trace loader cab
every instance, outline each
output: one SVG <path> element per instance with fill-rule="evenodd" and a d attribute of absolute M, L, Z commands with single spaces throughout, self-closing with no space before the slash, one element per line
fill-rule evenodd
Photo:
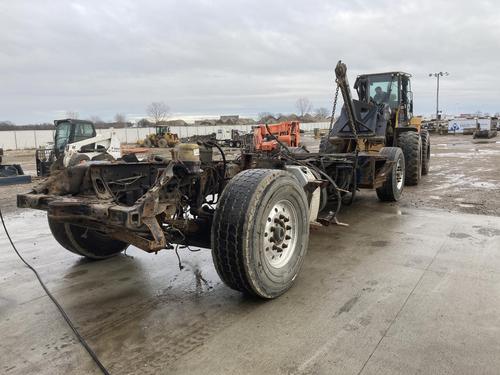
<path fill-rule="evenodd" d="M 163 136 L 168 133 L 170 133 L 170 126 L 162 125 L 157 125 L 155 128 L 155 132 L 157 136 Z"/>
<path fill-rule="evenodd" d="M 55 129 L 54 142 L 54 151 L 57 158 L 64 152 L 66 145 L 88 139 L 96 136 L 96 131 L 93 122 L 87 121 L 70 119 L 54 120 Z M 85 147 L 93 148 L 93 145 L 89 145 Z"/>
<path fill-rule="evenodd" d="M 360 101 L 368 103 L 375 103 L 381 106 L 385 105 L 389 107 L 394 118 L 396 127 L 408 124 L 413 115 L 413 97 L 411 87 L 410 74 L 402 72 L 386 72 L 388 73 L 365 74 L 357 77 L 354 87 L 356 89 Z"/>

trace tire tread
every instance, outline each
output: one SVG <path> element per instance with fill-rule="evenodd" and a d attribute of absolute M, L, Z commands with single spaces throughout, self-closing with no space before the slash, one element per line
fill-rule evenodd
<path fill-rule="evenodd" d="M 404 155 L 405 161 L 405 185 L 417 185 L 419 182 L 421 174 L 421 143 L 420 136 L 417 132 L 411 131 L 405 131 L 399 135 L 398 140 L 398 145 L 402 150 Z"/>

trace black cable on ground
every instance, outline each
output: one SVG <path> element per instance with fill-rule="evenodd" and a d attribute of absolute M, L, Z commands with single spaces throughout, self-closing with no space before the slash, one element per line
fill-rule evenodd
<path fill-rule="evenodd" d="M 56 306 L 59 311 L 66 322 L 80 342 L 85 349 L 96 364 L 105 375 L 109 375 L 108 371 L 101 362 L 95 353 L 90 347 L 85 340 L 78 331 L 63 308 L 58 302 L 48 289 L 44 283 L 40 276 L 34 267 L 29 264 L 20 254 L 13 242 L 11 238 L 5 223 L 2 213 L 0 208 L 0 218 L 5 232 L 16 254 L 25 265 L 34 273 L 40 284 L 48 296 Z"/>

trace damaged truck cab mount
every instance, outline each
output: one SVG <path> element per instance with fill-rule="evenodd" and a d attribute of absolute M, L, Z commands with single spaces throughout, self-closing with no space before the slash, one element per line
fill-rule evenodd
<path fill-rule="evenodd" d="M 78 255 L 96 259 L 104 259 L 120 253 L 131 244 L 147 252 L 155 252 L 180 246 L 193 246 L 211 249 L 215 267 L 222 281 L 233 289 L 263 298 L 275 298 L 290 288 L 298 275 L 307 250 L 310 222 L 317 222 L 326 225 L 334 221 L 341 205 L 352 201 L 358 188 L 375 188 L 381 201 L 397 201 L 401 196 L 404 183 L 404 156 L 399 147 L 385 147 L 378 151 L 362 151 L 358 149 L 359 140 L 356 135 L 357 123 L 352 123 L 353 137 L 347 137 L 344 130 L 342 152 L 328 152 L 310 153 L 302 148 L 288 147 L 279 141 L 280 147 L 269 151 L 242 150 L 239 158 L 228 161 L 222 149 L 213 143 L 176 145 L 172 160 L 157 159 L 143 162 L 111 161 L 87 161 L 77 165 L 56 170 L 29 193 L 18 195 L 18 206 L 47 211 L 50 229 L 58 242 L 68 250 Z M 215 152 L 221 154 L 221 160 L 214 160 Z"/>

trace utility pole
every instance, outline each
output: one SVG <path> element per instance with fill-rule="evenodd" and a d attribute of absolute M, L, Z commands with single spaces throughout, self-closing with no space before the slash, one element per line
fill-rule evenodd
<path fill-rule="evenodd" d="M 430 72 L 429 77 L 435 77 L 437 78 L 437 82 L 436 101 L 436 121 L 438 120 L 439 116 L 439 91 L 440 77 L 444 76 L 448 76 L 450 74 L 447 72 L 439 72 L 437 73 L 431 73 Z"/>

